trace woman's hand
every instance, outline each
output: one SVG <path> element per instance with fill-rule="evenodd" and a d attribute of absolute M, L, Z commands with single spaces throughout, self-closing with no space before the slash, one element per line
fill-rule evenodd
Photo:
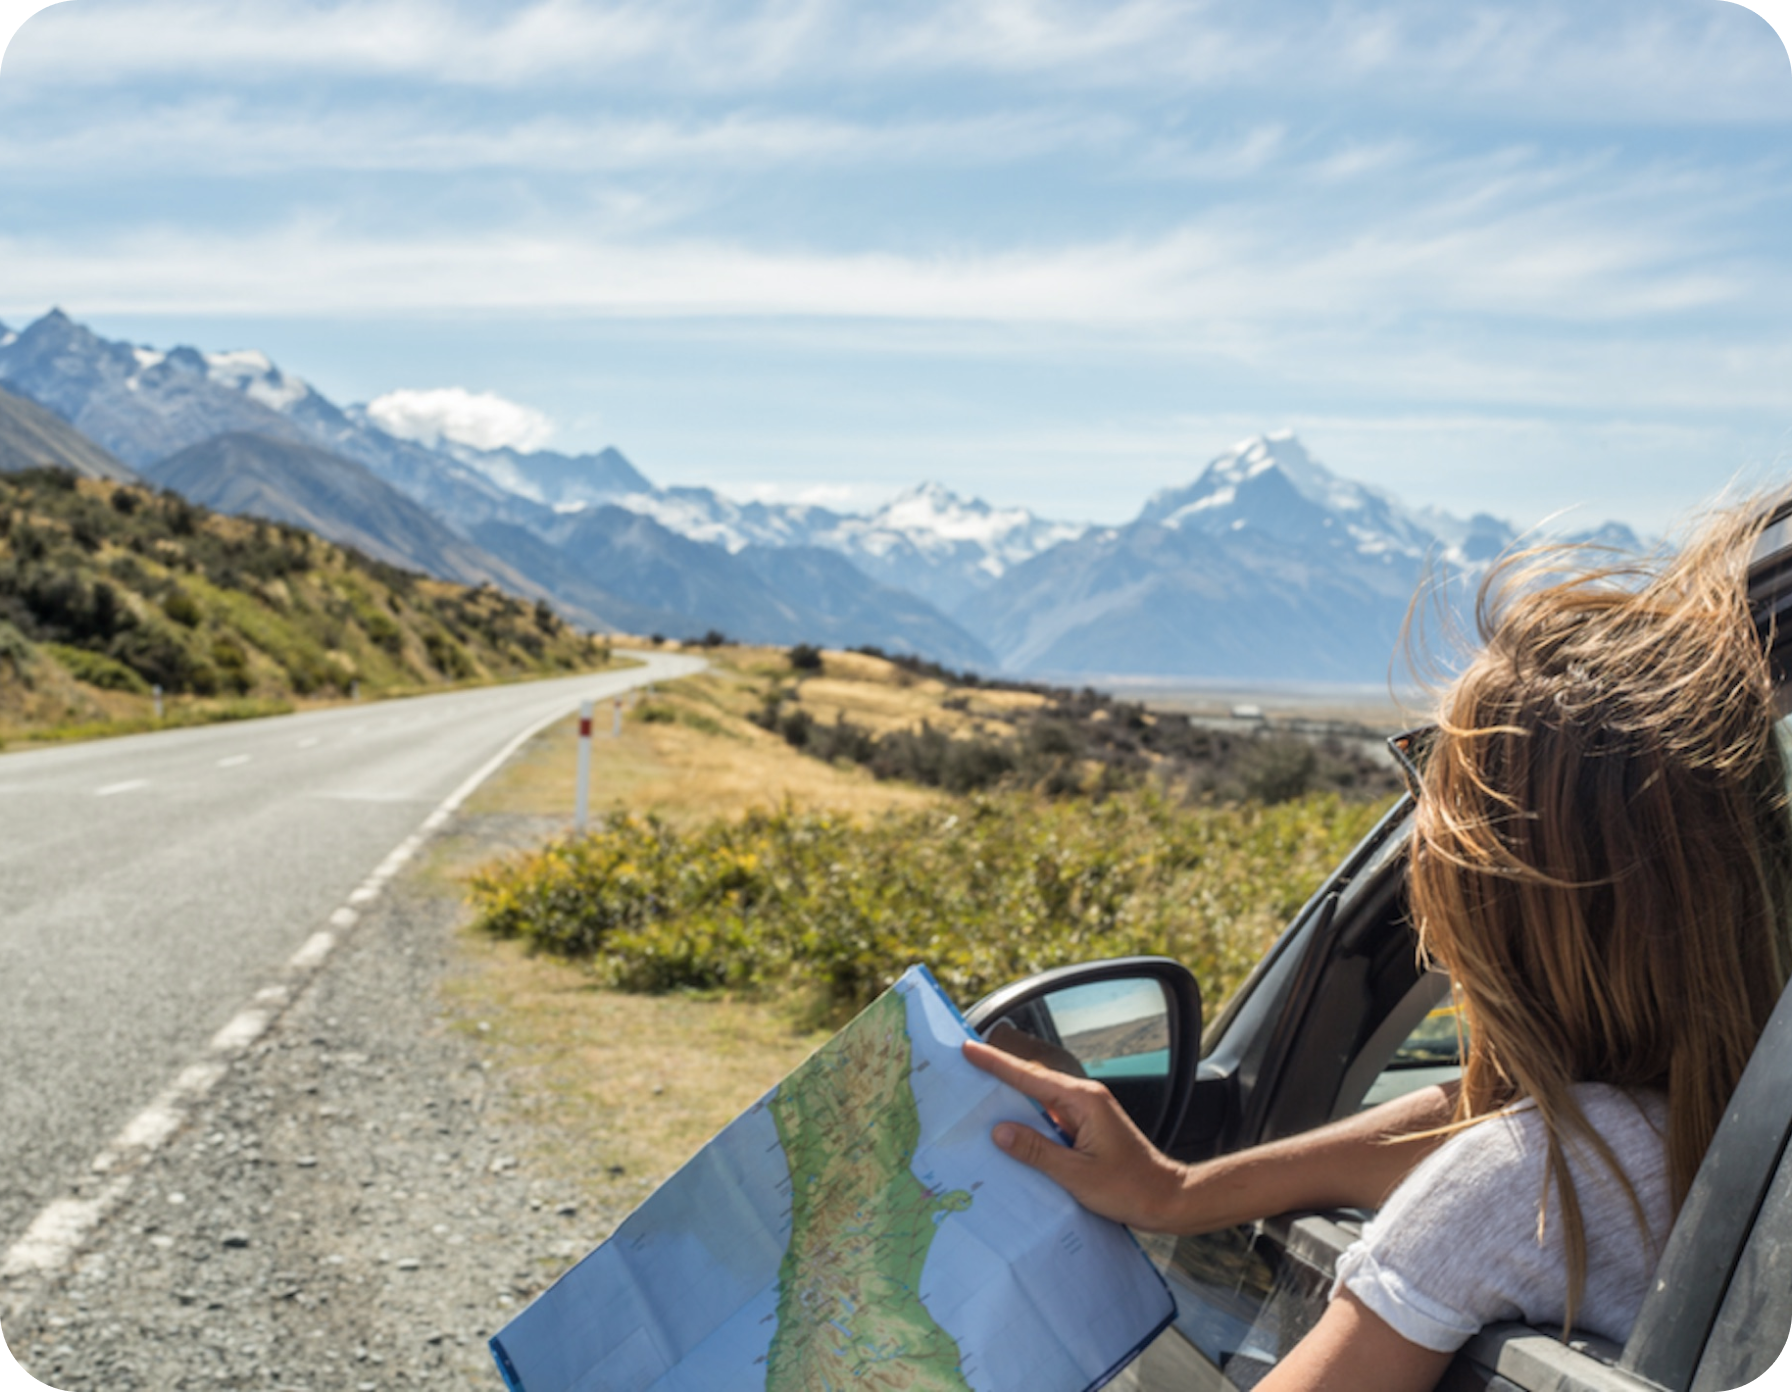
<path fill-rule="evenodd" d="M 975 1041 L 963 1046 L 968 1060 L 1042 1105 L 1072 1142 L 1066 1146 L 1028 1126 L 1003 1122 L 992 1135 L 1002 1150 L 1055 1180 L 1092 1211 L 1147 1231 L 1193 1235 L 1296 1210 L 1342 1207 L 1377 1208 L 1408 1171 L 1445 1140 L 1454 1112 L 1457 1084 L 1425 1088 L 1319 1129 L 1189 1166 L 1171 1160 L 1150 1144 L 1101 1083 L 1066 1075 Z"/>
<path fill-rule="evenodd" d="M 1101 1215 L 1149 1231 L 1164 1231 L 1186 1177 L 1185 1167 L 1169 1159 L 1151 1145 L 1102 1084 L 1085 1078 L 1076 1078 L 979 1042 L 966 1042 L 963 1053 L 970 1062 L 1041 1104 L 1072 1142 L 1067 1147 L 1030 1126 L 1005 1122 L 994 1128 L 993 1139 L 1002 1150 L 1055 1180 L 1084 1206 Z"/>

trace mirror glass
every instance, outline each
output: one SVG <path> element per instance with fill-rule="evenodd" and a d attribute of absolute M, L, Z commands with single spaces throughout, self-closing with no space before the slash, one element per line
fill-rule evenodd
<path fill-rule="evenodd" d="M 1070 987 L 1044 997 L 1064 1047 L 1079 1061 L 1088 1076 L 1106 1081 L 1115 1078 L 1167 1077 L 1170 1068 L 1168 1007 L 1162 986 L 1154 980 L 1122 979 Z"/>
<path fill-rule="evenodd" d="M 1161 981 L 1147 977 L 1124 977 L 1064 987 L 1015 1005 L 984 1032 L 999 1046 L 1065 1072 L 1079 1073 L 1104 1083 L 1145 1134 L 1154 1134 L 1168 1106 L 1171 1071 L 1170 999 Z M 1000 1037 L 1003 1024 L 1032 1037 L 1024 1042 Z"/>

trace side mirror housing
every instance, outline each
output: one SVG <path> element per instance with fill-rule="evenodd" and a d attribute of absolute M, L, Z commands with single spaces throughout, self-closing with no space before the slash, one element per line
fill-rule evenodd
<path fill-rule="evenodd" d="M 1199 991 L 1191 972 L 1168 957 L 1138 956 L 1069 966 L 1040 973 L 996 990 L 972 1005 L 964 1017 L 971 1028 L 984 1037 L 1004 1023 L 1032 1038 L 1046 1061 L 1073 1059 L 1086 1075 L 1105 1084 L 1145 1135 L 1162 1148 L 1177 1135 L 1194 1088 L 1202 1024 Z"/>

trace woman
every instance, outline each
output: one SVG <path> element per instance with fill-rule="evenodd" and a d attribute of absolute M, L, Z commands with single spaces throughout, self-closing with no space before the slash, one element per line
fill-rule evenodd
<path fill-rule="evenodd" d="M 1155 1152 L 1101 1087 L 972 1043 L 968 1056 L 1047 1107 L 1072 1142 L 1066 1147 L 1023 1125 L 997 1127 L 997 1144 L 1060 1182 L 1091 1209 L 1145 1230 L 1196 1234 L 1294 1209 L 1354 1206 L 1381 1210 L 1342 1259 L 1325 1316 L 1259 1386 L 1269 1392 L 1370 1387 L 1405 1392 L 1434 1387 L 1457 1348 L 1484 1324 L 1508 1318 L 1626 1338 L 1679 1205 L 1792 965 L 1792 842 L 1769 661 L 1746 604 L 1746 563 L 1766 510 L 1721 514 L 1669 561 L 1573 571 L 1574 552 L 1536 551 L 1504 562 L 1482 587 L 1477 618 L 1485 646 L 1445 693 L 1437 726 L 1405 740 L 1415 800 L 1408 888 L 1422 957 L 1450 973 L 1467 1036 L 1461 1084 L 1427 1090 L 1302 1136 L 1189 1167 Z"/>

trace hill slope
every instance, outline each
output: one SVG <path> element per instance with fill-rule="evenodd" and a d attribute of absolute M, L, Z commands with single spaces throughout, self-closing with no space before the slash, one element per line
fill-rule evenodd
<path fill-rule="evenodd" d="M 64 468 L 84 477 L 129 481 L 137 477 L 127 465 L 83 436 L 55 414 L 32 401 L 0 388 L 0 472 L 14 472 L 37 467 Z"/>
<path fill-rule="evenodd" d="M 259 517 L 298 526 L 387 563 L 467 584 L 493 582 L 526 594 L 533 589 L 527 579 L 448 528 L 441 521 L 356 462 L 314 447 L 241 431 L 210 438 L 145 468 L 149 479 L 217 512 Z"/>
<path fill-rule="evenodd" d="M 606 660 L 606 647 L 575 632 L 544 603 L 531 604 L 487 586 L 472 589 L 399 570 L 288 525 L 226 517 L 169 494 L 47 470 L 0 474 L 0 723 L 12 734 L 42 726 L 143 714 L 151 684 L 193 700 L 346 694 L 358 684 L 364 694 L 586 669 Z"/>

